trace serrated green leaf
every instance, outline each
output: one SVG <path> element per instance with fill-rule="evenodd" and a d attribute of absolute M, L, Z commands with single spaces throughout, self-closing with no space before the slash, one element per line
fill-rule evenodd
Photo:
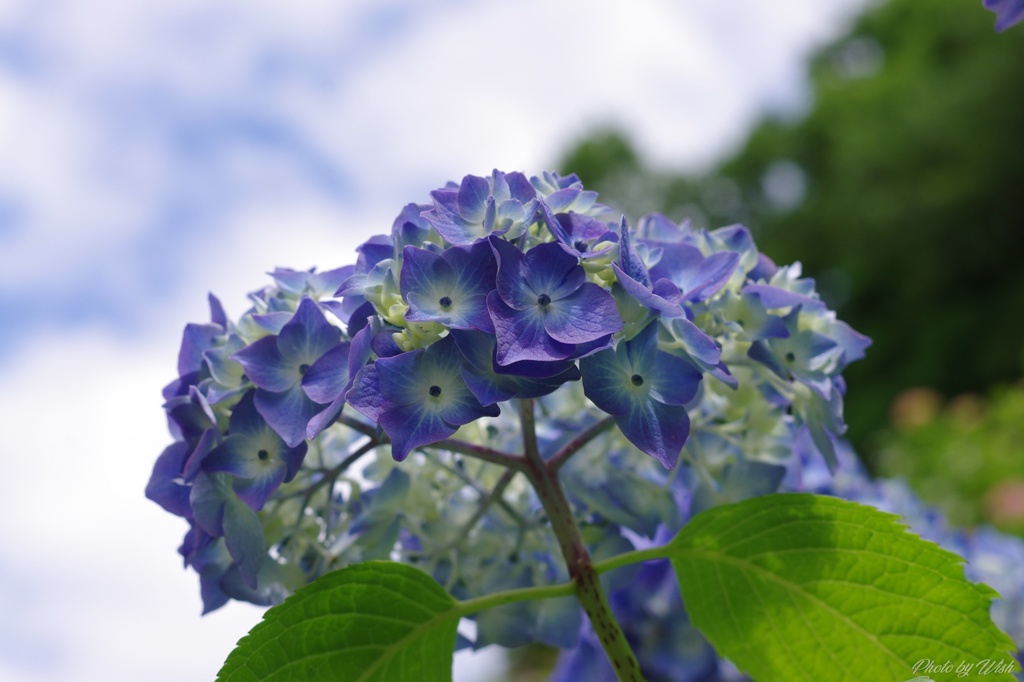
<path fill-rule="evenodd" d="M 693 621 L 720 653 L 759 682 L 902 682 L 925 672 L 937 682 L 958 679 L 958 666 L 974 666 L 971 674 L 978 674 L 984 661 L 1012 663 L 1013 642 L 990 621 L 990 605 L 994 590 L 965 580 L 961 557 L 907 532 L 896 516 L 837 498 L 804 494 L 776 494 L 719 507 L 695 516 L 671 543 L 669 555 L 676 570 L 686 607 Z M 985 681 L 1013 682 L 1013 676 L 991 671 Z M 926 669 L 928 660 L 946 672 Z"/>
<path fill-rule="evenodd" d="M 457 625 L 459 618 L 458 603 L 430 576 L 416 568 L 394 562 L 378 561 L 362 563 L 326 574 L 270 610 L 230 654 L 218 676 L 218 682 L 397 682 L 450 681 Z"/>

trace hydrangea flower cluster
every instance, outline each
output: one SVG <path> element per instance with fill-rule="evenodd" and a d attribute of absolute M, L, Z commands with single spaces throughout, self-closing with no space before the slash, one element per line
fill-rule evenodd
<path fill-rule="evenodd" d="M 274 284 L 250 295 L 252 307 L 234 322 L 211 295 L 211 322 L 186 326 L 175 379 L 163 392 L 173 442 L 158 458 L 146 495 L 190 524 L 179 554 L 199 574 L 205 611 L 216 609 L 231 598 L 271 605 L 325 572 L 367 559 L 390 558 L 422 567 L 458 598 L 566 580 L 566 569 L 539 495 L 520 472 L 501 466 L 499 454 L 521 448 L 523 426 L 513 405 L 537 405 L 536 432 L 539 455 L 557 472 L 590 555 L 599 560 L 663 538 L 698 510 L 785 488 L 801 490 L 805 449 L 825 471 L 836 469 L 842 421 L 843 368 L 862 356 L 869 341 L 836 318 L 795 265 L 780 268 L 758 251 L 748 230 L 737 225 L 706 232 L 652 213 L 633 224 L 584 189 L 576 177 L 494 172 L 488 177 L 470 176 L 432 192 L 432 204 L 405 206 L 388 233 L 360 245 L 356 264 L 322 272 L 279 269 L 271 273 Z M 569 598 L 516 604 L 481 612 L 461 645 L 545 643 L 564 648 L 577 646 L 583 621 L 577 601 Z"/>

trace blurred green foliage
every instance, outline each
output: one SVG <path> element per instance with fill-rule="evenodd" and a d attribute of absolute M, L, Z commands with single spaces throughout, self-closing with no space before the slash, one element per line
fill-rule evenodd
<path fill-rule="evenodd" d="M 893 407 L 893 429 L 882 438 L 878 466 L 882 475 L 906 477 L 924 500 L 942 507 L 954 525 L 966 526 L 987 522 L 1007 531 L 1024 535 L 1024 383 L 1011 387 L 998 387 L 986 399 L 974 393 L 953 398 L 945 407 L 937 393 L 923 389 L 908 391 L 899 397 Z"/>
<path fill-rule="evenodd" d="M 696 225 L 712 227 L 741 222 L 752 228 L 760 248 L 781 264 L 799 260 L 841 318 L 876 341 L 866 359 L 849 367 L 846 412 L 853 444 L 871 460 L 871 434 L 884 427 L 889 404 L 901 390 L 928 385 L 950 396 L 1020 376 L 1024 331 L 1024 30 L 994 34 L 991 16 L 976 3 L 959 0 L 892 0 L 865 13 L 848 36 L 823 50 L 812 62 L 813 104 L 801 120 L 764 119 L 740 152 L 709 174 L 697 178 L 652 168 L 637 156 L 628 139 L 614 130 L 598 131 L 569 151 L 559 166 L 635 217 L 654 208 L 675 219 L 692 216 Z"/>

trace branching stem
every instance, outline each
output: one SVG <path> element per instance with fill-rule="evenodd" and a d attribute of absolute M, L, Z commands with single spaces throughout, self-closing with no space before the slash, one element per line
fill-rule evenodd
<path fill-rule="evenodd" d="M 642 682 L 643 678 L 639 665 L 611 609 L 594 565 L 584 543 L 568 501 L 559 482 L 556 468 L 541 458 L 536 437 L 533 400 L 520 400 L 520 414 L 523 437 L 525 466 L 522 470 L 535 489 L 558 541 L 570 576 L 574 592 L 588 616 L 595 632 L 614 668 L 620 682 Z"/>

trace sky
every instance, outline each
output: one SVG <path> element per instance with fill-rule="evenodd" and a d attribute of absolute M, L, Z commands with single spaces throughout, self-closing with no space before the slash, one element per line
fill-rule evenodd
<path fill-rule="evenodd" d="M 188 321 L 206 321 L 206 292 L 216 291 L 233 317 L 245 310 L 245 293 L 270 283 L 265 273 L 277 266 L 326 269 L 354 262 L 354 247 L 372 234 L 389 232 L 392 219 L 409 201 L 426 202 L 432 188 L 495 168 L 538 175 L 587 132 L 610 124 L 625 129 L 645 156 L 666 169 L 700 170 L 731 152 L 765 111 L 796 115 L 808 104 L 805 58 L 817 47 L 842 33 L 865 0 L 691 0 L 680 2 L 433 0 L 280 3 L 267 0 L 0 0 L 0 465 L 0 679 L 11 682 L 211 680 L 235 642 L 259 619 L 262 609 L 234 603 L 202 619 L 197 576 L 182 569 L 176 550 L 186 525 L 142 497 L 153 462 L 169 441 L 159 389 L 173 378 L 181 329 Z M 500 655 L 457 656 L 457 681 L 491 680 Z"/>

